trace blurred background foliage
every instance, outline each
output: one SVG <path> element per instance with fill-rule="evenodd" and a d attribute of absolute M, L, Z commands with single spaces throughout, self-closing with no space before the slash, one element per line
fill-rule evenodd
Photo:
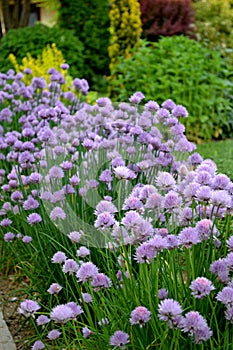
<path fill-rule="evenodd" d="M 148 99 L 153 99 L 159 102 L 170 97 L 177 103 L 184 104 L 191 116 L 185 121 L 188 137 L 197 142 L 204 140 L 228 138 L 233 136 L 233 74 L 232 70 L 233 60 L 233 0 L 91 0 L 32 0 L 33 6 L 47 7 L 55 13 L 56 25 L 51 28 L 40 23 L 22 28 L 13 23 L 13 12 L 20 18 L 23 10 L 20 0 L 16 0 L 12 3 L 7 0 L 0 3 L 1 17 L 1 33 L 5 32 L 0 41 L 0 71 L 4 72 L 14 67 L 9 59 L 10 54 L 14 55 L 19 65 L 28 54 L 35 59 L 40 55 L 45 47 L 54 43 L 70 66 L 69 75 L 73 77 L 86 78 L 92 91 L 96 91 L 97 96 L 107 95 L 117 101 L 127 100 L 132 93 L 141 89 Z M 3 22 L 8 9 L 8 28 Z"/>

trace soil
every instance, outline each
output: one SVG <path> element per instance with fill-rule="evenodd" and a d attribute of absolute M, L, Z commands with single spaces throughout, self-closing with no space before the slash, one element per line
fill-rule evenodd
<path fill-rule="evenodd" d="M 33 333 L 33 332 L 25 318 L 18 314 L 17 310 L 21 301 L 25 300 L 27 297 L 25 290 L 28 285 L 27 280 L 19 280 L 18 276 L 12 275 L 4 276 L 0 274 L 0 307 L 2 311 L 7 325 L 16 344 L 17 350 L 24 350 L 28 348 L 26 345 L 28 339 Z"/>

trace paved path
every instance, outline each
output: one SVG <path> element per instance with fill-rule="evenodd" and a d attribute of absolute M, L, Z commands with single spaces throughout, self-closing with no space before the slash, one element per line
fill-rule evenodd
<path fill-rule="evenodd" d="M 5 321 L 4 321 L 2 313 L 0 309 L 0 350 L 16 350 L 16 346 L 10 333 Z"/>

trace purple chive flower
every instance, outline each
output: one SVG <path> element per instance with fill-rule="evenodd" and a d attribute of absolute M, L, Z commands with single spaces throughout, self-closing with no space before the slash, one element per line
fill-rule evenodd
<path fill-rule="evenodd" d="M 60 179 L 64 177 L 64 173 L 62 169 L 58 166 L 53 166 L 49 171 L 49 177 L 52 179 Z"/>
<path fill-rule="evenodd" d="M 108 183 L 112 182 L 113 178 L 112 177 L 112 173 L 111 171 L 107 169 L 107 170 L 102 171 L 102 172 L 99 177 L 99 181 L 103 182 Z"/>
<path fill-rule="evenodd" d="M 132 325 L 139 324 L 140 327 L 142 327 L 149 321 L 151 317 L 151 313 L 146 307 L 142 306 L 138 306 L 131 312 L 130 319 L 130 324 Z"/>
<path fill-rule="evenodd" d="M 164 288 L 162 288 L 158 290 L 158 298 L 159 300 L 163 300 L 168 298 L 168 291 Z"/>
<path fill-rule="evenodd" d="M 128 334 L 124 332 L 119 330 L 120 331 L 117 331 L 111 336 L 110 341 L 110 345 L 114 346 L 115 347 L 119 347 L 121 349 L 125 349 L 125 346 L 128 342 L 129 344 L 129 336 Z"/>
<path fill-rule="evenodd" d="M 80 179 L 77 175 L 73 175 L 69 180 L 72 186 L 76 186 L 80 183 Z"/>
<path fill-rule="evenodd" d="M 173 116 L 177 118 L 182 117 L 188 117 L 188 113 L 187 109 L 183 106 L 181 105 L 177 105 L 173 110 L 172 108 L 172 112 Z"/>
<path fill-rule="evenodd" d="M 75 90 L 80 91 L 83 95 L 87 95 L 88 94 L 89 86 L 89 85 L 87 81 L 88 80 L 75 78 L 73 81 L 73 85 L 75 89 Z"/>
<path fill-rule="evenodd" d="M 168 110 L 164 108 L 161 108 L 157 111 L 156 116 L 158 119 L 159 120 L 162 122 L 167 120 L 168 118 L 169 120 L 170 114 Z"/>
<path fill-rule="evenodd" d="M 102 98 L 98 98 L 96 101 L 96 103 L 99 107 L 103 107 L 107 105 L 111 104 L 111 100 L 109 98 L 105 97 L 100 97 Z"/>
<path fill-rule="evenodd" d="M 51 260 L 52 262 L 53 263 L 57 263 L 61 264 L 65 262 L 67 258 L 65 254 L 66 253 L 64 253 L 60 251 L 56 252 L 53 256 Z"/>
<path fill-rule="evenodd" d="M 164 204 L 164 208 L 170 213 L 176 208 L 177 208 L 181 207 L 182 201 L 182 200 L 178 193 L 174 191 L 170 191 L 165 195 Z"/>
<path fill-rule="evenodd" d="M 162 190 L 166 190 L 174 188 L 176 182 L 172 175 L 167 172 L 160 172 L 156 179 L 156 185 Z"/>
<path fill-rule="evenodd" d="M 208 340 L 212 335 L 212 332 L 208 326 L 206 320 L 200 314 L 198 311 L 189 311 L 182 320 L 180 326 L 183 332 L 188 333 L 189 333 L 190 336 L 194 338 L 194 342 L 198 344 Z"/>
<path fill-rule="evenodd" d="M 199 153 L 193 153 L 193 154 L 189 156 L 188 161 L 188 163 L 194 166 L 201 164 L 201 163 L 203 160 L 203 159 Z"/>
<path fill-rule="evenodd" d="M 56 323 L 65 323 L 69 321 L 69 320 L 73 318 L 73 313 L 72 309 L 68 306 L 64 304 L 61 304 L 53 308 L 50 314 L 50 318 Z"/>
<path fill-rule="evenodd" d="M 212 188 L 215 190 L 222 190 L 227 189 L 230 183 L 230 180 L 228 176 L 224 174 L 218 174 L 214 179 L 212 184 Z"/>
<path fill-rule="evenodd" d="M 4 236 L 4 241 L 6 242 L 10 242 L 14 240 L 15 236 L 13 233 L 9 232 L 7 232 Z"/>
<path fill-rule="evenodd" d="M 11 220 L 7 218 L 4 219 L 0 221 L 0 226 L 5 227 L 7 227 L 11 225 L 12 224 L 12 220 Z"/>
<path fill-rule="evenodd" d="M 77 303 L 73 302 L 68 302 L 70 303 L 65 304 L 70 307 L 73 313 L 72 318 L 74 319 L 84 311 L 82 309 Z"/>
<path fill-rule="evenodd" d="M 80 297 L 79 301 L 80 300 L 81 303 L 83 298 L 83 300 L 86 304 L 87 303 L 91 303 L 93 301 L 92 296 L 88 293 L 82 293 L 82 298 L 82 300 Z"/>
<path fill-rule="evenodd" d="M 86 338 L 87 338 L 93 334 L 93 333 L 89 328 L 85 326 L 82 330 L 83 337 Z"/>
<path fill-rule="evenodd" d="M 202 240 L 208 240 L 210 238 L 211 232 L 214 233 L 216 233 L 216 227 L 214 230 L 213 226 L 213 222 L 211 220 L 207 219 L 204 219 L 198 222 L 197 223 L 195 228 L 196 228 L 199 235 L 199 238 Z"/>
<path fill-rule="evenodd" d="M 44 325 L 50 322 L 50 319 L 45 315 L 39 315 L 37 319 L 36 318 L 36 322 L 38 326 L 40 325 Z"/>
<path fill-rule="evenodd" d="M 111 284 L 111 281 L 109 277 L 102 273 L 97 273 L 93 278 L 93 280 L 91 284 L 93 288 L 94 286 L 94 291 L 98 291 L 103 288 L 110 288 Z"/>
<path fill-rule="evenodd" d="M 77 255 L 80 257 L 85 257 L 89 255 L 90 254 L 90 250 L 83 246 L 81 247 L 77 250 Z"/>
<path fill-rule="evenodd" d="M 228 287 L 224 287 L 222 291 L 217 294 L 216 299 L 222 303 L 226 306 L 229 307 L 233 307 L 233 288 L 226 286 Z"/>
<path fill-rule="evenodd" d="M 36 224 L 42 221 L 42 219 L 40 215 L 36 213 L 33 213 L 29 215 L 27 219 L 28 223 L 31 225 Z"/>
<path fill-rule="evenodd" d="M 214 274 L 217 274 L 218 278 L 220 282 L 225 283 L 229 281 L 229 272 L 226 264 L 225 259 L 219 259 L 215 261 L 210 265 L 210 272 Z"/>
<path fill-rule="evenodd" d="M 225 318 L 230 321 L 231 325 L 233 322 L 233 307 L 228 307 L 225 311 Z"/>
<path fill-rule="evenodd" d="M 176 104 L 170 99 L 167 100 L 162 103 L 162 107 L 171 111 L 172 110 L 176 107 Z"/>
<path fill-rule="evenodd" d="M 196 178 L 196 182 L 202 185 L 211 185 L 213 180 L 212 177 L 212 176 L 209 172 L 202 170 L 204 171 L 199 171 L 197 174 Z"/>
<path fill-rule="evenodd" d="M 160 320 L 168 322 L 170 327 L 174 326 L 176 327 L 179 323 L 181 321 L 182 315 L 181 317 L 182 312 L 182 308 L 180 304 L 175 300 L 171 299 L 165 299 L 160 302 L 158 312 L 159 310 L 159 312 L 158 316 Z"/>
<path fill-rule="evenodd" d="M 138 210 L 142 209 L 143 205 L 143 204 L 140 200 L 140 199 L 131 195 L 131 196 L 126 199 L 124 204 L 122 208 L 124 210 Z"/>
<path fill-rule="evenodd" d="M 98 268 L 91 262 L 86 262 L 88 263 L 83 263 L 77 272 L 76 276 L 77 276 L 79 282 L 84 282 L 82 283 L 89 281 L 87 280 L 92 280 L 98 273 Z"/>
<path fill-rule="evenodd" d="M 129 99 L 130 102 L 134 104 L 139 104 L 145 97 L 143 93 L 141 92 L 135 92 Z"/>
<path fill-rule="evenodd" d="M 67 70 L 69 69 L 69 64 L 65 63 L 63 63 L 63 65 L 62 63 L 60 67 L 62 68 L 60 69 Z"/>
<path fill-rule="evenodd" d="M 130 180 L 136 178 L 136 174 L 131 170 L 128 168 L 124 166 L 118 166 L 114 168 L 113 171 L 117 179 L 123 179 Z"/>
<path fill-rule="evenodd" d="M 212 192 L 211 201 L 210 201 L 213 206 L 216 206 L 220 208 L 227 208 L 231 207 L 231 197 L 228 193 L 227 191 L 223 190 L 217 190 Z"/>
<path fill-rule="evenodd" d="M 64 264 L 62 268 L 62 271 L 65 273 L 72 274 L 77 272 L 79 267 L 77 263 L 72 259 L 67 259 Z"/>
<path fill-rule="evenodd" d="M 64 161 L 61 165 L 62 169 L 66 171 L 70 171 L 68 170 L 72 169 L 73 165 L 72 162 L 68 161 Z"/>
<path fill-rule="evenodd" d="M 51 340 L 54 340 L 58 338 L 61 334 L 61 332 L 58 332 L 60 331 L 53 329 L 55 330 L 52 330 L 48 333 L 47 338 Z"/>
<path fill-rule="evenodd" d="M 62 289 L 62 287 L 57 283 L 52 283 L 47 291 L 48 293 L 53 294 L 58 294 Z"/>
<path fill-rule="evenodd" d="M 159 106 L 157 102 L 151 100 L 147 102 L 144 107 L 145 107 L 145 109 L 150 111 L 152 112 L 156 112 L 159 108 Z"/>
<path fill-rule="evenodd" d="M 103 200 L 99 202 L 96 207 L 95 213 L 96 215 L 100 215 L 102 213 L 107 212 L 112 214 L 118 211 L 115 205 L 111 202 L 106 200 Z"/>
<path fill-rule="evenodd" d="M 58 219 L 63 220 L 66 218 L 66 215 L 63 209 L 59 207 L 55 207 L 51 212 L 50 215 L 50 219 L 53 221 L 60 220 Z"/>
<path fill-rule="evenodd" d="M 29 299 L 20 303 L 20 307 L 18 309 L 18 313 L 22 314 L 26 317 L 30 317 L 32 315 L 37 311 L 41 308 L 40 307 L 39 305 L 36 301 L 30 300 Z"/>
<path fill-rule="evenodd" d="M 230 251 L 233 251 L 233 235 L 231 236 L 230 236 L 228 240 L 226 242 L 227 246 Z"/>
<path fill-rule="evenodd" d="M 97 228 L 101 228 L 113 226 L 115 222 L 115 220 L 112 214 L 108 212 L 104 212 L 98 215 L 94 225 Z"/>
<path fill-rule="evenodd" d="M 22 238 L 22 242 L 27 244 L 32 242 L 32 237 L 27 235 L 26 235 Z"/>
<path fill-rule="evenodd" d="M 200 240 L 198 232 L 195 228 L 190 227 L 186 227 L 188 228 L 184 228 L 179 234 L 178 237 L 181 245 L 185 246 L 187 248 L 191 248 L 193 244 L 194 245 L 200 243 Z"/>
<path fill-rule="evenodd" d="M 14 191 L 11 196 L 12 201 L 16 201 L 15 202 L 19 201 L 23 199 L 23 195 L 21 191 Z"/>
<path fill-rule="evenodd" d="M 32 347 L 32 350 L 40 350 L 45 349 L 45 346 L 42 341 L 39 340 L 35 342 Z"/>
<path fill-rule="evenodd" d="M 39 206 L 39 202 L 35 199 L 33 197 L 29 196 L 27 200 L 25 200 L 23 204 L 23 208 L 26 210 L 34 210 L 38 208 Z"/>
<path fill-rule="evenodd" d="M 150 194 L 146 201 L 145 208 L 150 209 L 159 209 L 163 208 L 164 200 L 164 198 L 157 192 L 153 192 L 155 193 Z"/>
<path fill-rule="evenodd" d="M 72 243 L 79 243 L 80 240 L 82 235 L 80 232 L 73 231 L 69 233 L 68 238 L 70 239 Z"/>
<path fill-rule="evenodd" d="M 215 289 L 211 281 L 204 277 L 199 277 L 197 278 L 191 282 L 190 288 L 192 291 L 192 295 L 196 298 L 200 299 L 210 294 L 211 291 Z"/>
<path fill-rule="evenodd" d="M 198 201 L 205 202 L 209 202 L 212 196 L 212 192 L 213 192 L 209 186 L 203 186 L 198 189 L 197 189 L 196 193 L 196 197 Z"/>

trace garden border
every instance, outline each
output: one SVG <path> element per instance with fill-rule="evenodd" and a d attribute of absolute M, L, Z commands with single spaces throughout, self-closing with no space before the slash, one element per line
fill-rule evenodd
<path fill-rule="evenodd" d="M 0 309 L 0 350 L 16 350 L 16 346 L 14 342 L 11 334 L 3 317 L 2 311 Z"/>

